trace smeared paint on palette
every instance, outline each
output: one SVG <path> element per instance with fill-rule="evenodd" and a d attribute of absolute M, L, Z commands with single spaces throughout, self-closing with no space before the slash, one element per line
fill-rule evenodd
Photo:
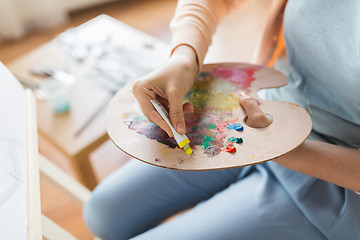
<path fill-rule="evenodd" d="M 203 69 L 190 92 L 186 95 L 185 100 L 193 103 L 195 111 L 185 116 L 187 131 L 194 153 L 188 157 L 183 150 L 178 148 L 174 139 L 168 137 L 164 131 L 154 124 L 148 121 L 144 115 L 138 109 L 135 98 L 129 93 L 130 85 L 116 94 L 109 106 L 107 117 L 108 132 L 111 138 L 117 146 L 130 155 L 138 159 L 151 164 L 168 168 L 187 170 L 200 170 L 217 169 L 241 166 L 263 162 L 283 154 L 298 146 L 308 135 L 311 129 L 311 121 L 309 116 L 302 107 L 293 108 L 294 104 L 261 100 L 255 95 L 260 88 L 277 87 L 287 84 L 287 79 L 281 73 L 266 67 L 247 64 L 234 63 L 206 65 Z M 245 115 L 238 101 L 237 95 L 240 90 L 245 90 L 260 103 L 261 108 L 274 119 L 270 126 L 262 129 L 257 129 L 249 127 L 244 123 Z"/>
<path fill-rule="evenodd" d="M 233 146 L 229 151 L 229 147 L 224 140 L 231 129 L 238 131 L 242 131 L 243 127 L 239 121 L 238 117 L 231 113 L 240 107 L 238 99 L 236 96 L 239 90 L 247 89 L 255 79 L 253 76 L 255 72 L 261 68 L 259 65 L 241 69 L 223 66 L 219 66 L 213 69 L 211 73 L 205 72 L 200 73 L 191 90 L 185 97 L 185 102 L 191 102 L 194 106 L 194 112 L 185 116 L 185 121 L 187 128 L 187 135 L 190 140 L 190 144 L 193 149 L 197 149 L 202 148 L 205 154 L 210 157 L 215 156 L 220 153 L 219 149 L 229 152 L 233 152 L 237 149 Z M 138 115 L 134 113 L 128 113 L 129 115 L 125 117 L 124 121 L 130 129 L 134 130 L 143 135 L 160 143 L 165 144 L 171 148 L 178 147 L 173 138 L 169 138 L 163 130 L 154 124 L 148 121 L 144 115 Z"/>

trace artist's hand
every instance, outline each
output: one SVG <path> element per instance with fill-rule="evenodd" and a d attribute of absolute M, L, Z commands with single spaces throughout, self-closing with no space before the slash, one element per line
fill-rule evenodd
<path fill-rule="evenodd" d="M 240 92 L 239 96 L 239 100 L 241 105 L 245 111 L 247 116 L 246 124 L 251 127 L 258 128 L 266 127 L 270 125 L 273 121 L 268 117 L 266 115 L 261 109 L 258 104 L 256 100 L 248 95 L 244 92 Z"/>
<path fill-rule="evenodd" d="M 184 45 L 177 47 L 172 55 L 163 66 L 137 81 L 133 86 L 133 93 L 139 103 L 142 111 L 149 121 L 151 121 L 163 129 L 170 137 L 174 136 L 166 123 L 156 111 L 150 101 L 152 99 L 156 99 L 160 101 L 164 107 L 168 109 L 170 117 L 170 121 L 179 134 L 185 134 L 186 130 L 184 118 L 184 113 L 193 111 L 193 106 L 190 102 L 183 105 L 183 101 L 186 94 L 191 88 L 198 71 L 198 67 L 195 52 L 189 47 Z"/>

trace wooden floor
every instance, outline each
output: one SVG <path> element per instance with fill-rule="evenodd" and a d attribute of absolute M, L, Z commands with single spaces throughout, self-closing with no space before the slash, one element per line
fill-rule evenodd
<path fill-rule="evenodd" d="M 51 31 L 32 34 L 19 41 L 6 43 L 0 45 L 0 59 L 5 65 L 26 53 L 50 40 L 63 31 L 70 27 L 77 26 L 101 14 L 106 14 L 149 34 L 168 42 L 170 41 L 170 31 L 168 26 L 174 12 L 176 5 L 176 0 L 158 0 L 136 1 L 132 0 L 127 3 L 120 1 L 102 6 L 95 7 L 87 10 L 71 14 L 69 22 Z M 41 180 L 41 192 L 42 210 L 45 215 L 57 223 L 75 236 L 80 239 L 92 239 L 92 235 L 87 229 L 82 218 L 82 208 L 76 203 L 46 182 Z M 128 157 L 115 147 L 112 142 L 108 141 L 92 154 L 91 160 L 96 172 L 98 179 L 103 179 L 127 161 Z M 40 136 L 39 142 L 40 152 L 51 160 L 62 169 L 74 176 L 69 163 L 65 156 L 58 151 L 48 142 Z"/>

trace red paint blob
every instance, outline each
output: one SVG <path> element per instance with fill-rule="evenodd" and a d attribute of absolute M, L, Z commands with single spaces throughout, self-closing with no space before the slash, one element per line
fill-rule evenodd
<path fill-rule="evenodd" d="M 212 70 L 211 74 L 216 77 L 220 78 L 224 81 L 230 82 L 235 84 L 238 89 L 246 89 L 250 87 L 251 86 L 251 82 L 255 80 L 255 77 L 253 77 L 254 73 L 262 68 L 261 66 L 253 66 L 246 68 L 239 69 L 226 66 L 218 66 Z"/>
<path fill-rule="evenodd" d="M 232 153 L 236 152 L 236 147 L 232 145 L 228 145 L 225 150 L 227 152 Z"/>

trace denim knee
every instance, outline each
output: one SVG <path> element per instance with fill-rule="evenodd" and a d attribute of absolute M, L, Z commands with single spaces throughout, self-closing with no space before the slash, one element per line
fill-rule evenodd
<path fill-rule="evenodd" d="M 95 198 L 91 197 L 88 202 L 86 202 L 83 208 L 83 216 L 86 224 L 89 230 L 95 235 L 102 238 L 102 239 L 106 239 L 106 232 L 107 232 L 106 228 L 108 219 L 107 215 L 106 210 L 101 202 Z"/>

